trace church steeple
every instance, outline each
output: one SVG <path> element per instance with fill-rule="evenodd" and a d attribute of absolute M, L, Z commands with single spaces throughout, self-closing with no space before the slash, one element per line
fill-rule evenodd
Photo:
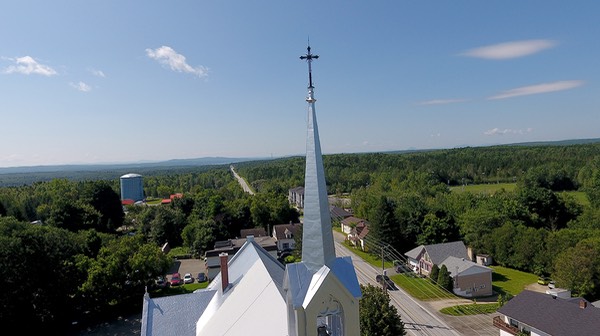
<path fill-rule="evenodd" d="M 308 115 L 306 149 L 306 157 L 302 254 L 302 262 L 286 264 L 286 271 L 284 279 L 284 290 L 286 298 L 289 336 L 317 336 L 325 334 L 335 336 L 360 336 L 358 301 L 362 295 L 351 257 L 336 257 L 327 194 L 320 142 L 315 110 L 314 89 L 311 64 L 319 56 L 311 54 L 310 45 L 306 54 L 299 58 L 307 61 L 309 66 L 309 80 L 307 101 L 308 105 Z"/>
<path fill-rule="evenodd" d="M 308 46 L 306 55 L 300 56 L 300 59 L 307 61 L 309 73 L 308 95 L 306 99 L 308 103 L 308 117 L 306 151 L 305 185 L 304 198 L 303 242 L 302 251 L 302 260 L 313 273 L 320 269 L 324 265 L 330 266 L 336 257 L 335 253 L 325 178 L 315 108 L 314 87 L 312 79 L 312 69 L 311 64 L 313 60 L 318 59 L 319 55 L 312 55 L 310 46 Z"/>

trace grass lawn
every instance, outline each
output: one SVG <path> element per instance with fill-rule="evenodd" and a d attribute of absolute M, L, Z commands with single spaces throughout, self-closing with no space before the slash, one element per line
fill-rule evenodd
<path fill-rule="evenodd" d="M 590 205 L 590 204 L 589 200 L 585 192 L 580 191 L 566 191 L 558 193 L 561 194 L 565 194 L 574 197 L 577 202 L 584 206 Z"/>
<path fill-rule="evenodd" d="M 421 278 L 416 276 L 410 276 L 406 274 L 399 274 L 390 276 L 390 279 L 394 281 L 397 285 L 409 293 L 414 298 L 425 301 L 452 298 L 458 298 L 458 297 L 442 289 L 425 278 Z"/>
<path fill-rule="evenodd" d="M 514 296 L 518 294 L 529 284 L 536 283 L 538 277 L 534 274 L 520 271 L 500 266 L 491 266 L 493 271 L 492 276 L 492 283 L 494 291 L 501 294 L 510 294 Z"/>
<path fill-rule="evenodd" d="M 499 303 L 488 303 L 484 304 L 476 304 L 460 305 L 448 307 L 441 309 L 440 312 L 448 315 L 455 316 L 473 315 L 480 314 L 487 314 L 494 313 L 499 307 Z"/>
<path fill-rule="evenodd" d="M 146 203 L 146 204 L 151 205 L 157 205 L 161 204 L 162 200 L 163 199 L 157 198 L 147 198 Z"/>
<path fill-rule="evenodd" d="M 182 294 L 191 293 L 197 289 L 202 289 L 207 287 L 210 282 L 206 281 L 205 282 L 199 283 L 195 282 L 190 284 L 186 284 L 179 286 L 175 286 L 150 292 L 151 297 L 155 298 L 158 297 L 168 296 Z"/>
<path fill-rule="evenodd" d="M 382 263 L 381 256 L 377 256 L 363 251 L 351 245 L 348 241 L 344 241 L 344 245 L 351 251 L 364 260 L 369 263 L 377 269 L 381 269 L 382 265 Z M 392 262 L 388 261 L 384 262 L 385 268 L 392 268 L 393 266 Z"/>

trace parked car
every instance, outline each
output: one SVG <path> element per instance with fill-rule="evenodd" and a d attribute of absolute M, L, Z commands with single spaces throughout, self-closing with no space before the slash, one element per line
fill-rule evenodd
<path fill-rule="evenodd" d="M 548 287 L 552 289 L 556 288 L 555 287 L 555 282 L 553 281 L 551 281 L 548 283 Z"/>
<path fill-rule="evenodd" d="M 170 282 L 171 286 L 176 286 L 184 284 L 179 273 L 173 273 L 171 277 L 171 281 Z"/>
<path fill-rule="evenodd" d="M 164 276 L 159 276 L 155 281 L 157 288 L 161 288 L 161 289 L 169 286 L 169 283 Z"/>
<path fill-rule="evenodd" d="M 208 280 L 206 276 L 206 274 L 201 272 L 202 273 L 198 273 L 197 281 L 200 283 L 200 282 L 204 282 Z"/>
<path fill-rule="evenodd" d="M 191 274 L 190 273 L 186 273 L 183 278 L 184 284 L 189 284 L 194 282 L 194 280 Z"/>
<path fill-rule="evenodd" d="M 538 284 L 543 285 L 548 285 L 551 280 L 550 278 L 546 277 L 539 277 L 537 281 Z"/>
<path fill-rule="evenodd" d="M 384 275 L 378 274 L 376 277 L 376 281 L 387 289 L 390 290 L 398 290 L 398 289 L 394 282 L 386 275 Z"/>

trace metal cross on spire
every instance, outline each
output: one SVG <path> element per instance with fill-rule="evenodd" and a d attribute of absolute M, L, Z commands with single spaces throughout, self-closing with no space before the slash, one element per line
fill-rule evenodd
<path fill-rule="evenodd" d="M 305 55 L 300 56 L 301 61 L 302 60 L 306 60 L 308 64 L 309 72 L 309 88 L 314 88 L 312 81 L 312 75 L 311 64 L 313 60 L 314 59 L 318 59 L 319 57 L 320 56 L 311 54 L 311 49 L 310 45 L 308 45 L 307 50 L 307 54 Z"/>

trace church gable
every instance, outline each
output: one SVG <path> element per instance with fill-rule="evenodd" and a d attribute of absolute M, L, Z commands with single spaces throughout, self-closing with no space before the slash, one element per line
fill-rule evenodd
<path fill-rule="evenodd" d="M 318 272 L 314 274 L 302 307 L 304 311 L 305 321 L 306 335 L 317 335 L 318 328 L 324 326 L 333 335 L 359 335 L 359 318 L 358 309 L 359 301 L 327 266 L 323 266 Z"/>

